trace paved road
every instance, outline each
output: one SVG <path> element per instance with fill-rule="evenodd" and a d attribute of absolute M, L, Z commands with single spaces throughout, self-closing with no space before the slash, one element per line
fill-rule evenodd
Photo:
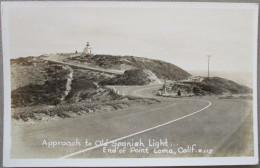
<path fill-rule="evenodd" d="M 12 157 L 17 158 L 91 158 L 116 157 L 185 157 L 208 156 L 249 156 L 253 154 L 252 114 L 251 102 L 243 100 L 231 100 L 209 99 L 205 101 L 199 98 L 188 99 L 184 98 L 177 99 L 160 97 L 155 96 L 154 93 L 162 85 L 152 85 L 150 86 L 116 86 L 115 89 L 127 95 L 156 98 L 161 101 L 160 103 L 149 105 L 143 105 L 107 113 L 107 112 L 91 115 L 80 118 L 75 118 L 58 121 L 52 121 L 32 126 L 14 128 L 12 132 Z M 70 147 L 62 147 L 48 148 L 42 145 L 43 140 L 50 141 L 74 141 L 76 137 L 82 146 Z M 118 153 L 120 149 L 123 153 L 123 147 L 118 148 L 115 154 L 113 153 L 114 145 L 110 140 L 117 140 L 118 145 L 123 145 L 130 142 L 139 142 L 145 146 L 136 146 L 136 148 L 126 147 L 127 150 L 125 154 Z M 101 145 L 97 147 L 94 144 L 99 145 L 99 141 L 103 140 L 109 142 L 105 147 Z M 160 142 L 161 138 L 161 146 L 158 148 L 148 145 L 157 144 L 152 142 Z M 93 145 L 85 146 L 86 139 Z M 169 153 L 158 154 L 163 151 Z M 134 150 L 131 154 L 129 150 Z"/>

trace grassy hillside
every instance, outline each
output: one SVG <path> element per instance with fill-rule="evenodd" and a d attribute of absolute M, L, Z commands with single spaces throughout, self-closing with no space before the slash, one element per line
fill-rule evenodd
<path fill-rule="evenodd" d="M 111 99 L 97 101 L 93 101 L 86 99 L 84 101 L 80 101 L 72 103 L 62 103 L 55 106 L 46 105 L 30 106 L 19 108 L 13 108 L 12 111 L 12 117 L 16 120 L 28 121 L 31 120 L 37 121 L 42 120 L 47 120 L 50 118 L 56 117 L 65 118 L 70 118 L 78 116 L 85 115 L 92 113 L 103 112 L 109 112 L 107 111 L 122 109 L 129 106 L 133 106 L 143 104 L 150 104 L 157 103 L 158 101 L 154 99 L 147 99 L 131 97 L 127 96 L 127 97 L 120 96 L 111 91 L 106 92 L 113 98 Z"/>
<path fill-rule="evenodd" d="M 211 86 L 213 89 L 213 87 L 219 90 L 219 92 L 228 92 L 234 94 L 250 94 L 252 93 L 252 89 L 246 86 L 244 86 L 230 80 L 224 79 L 225 78 L 216 77 L 212 77 L 210 78 L 205 78 L 203 81 L 204 84 L 207 85 Z"/>
<path fill-rule="evenodd" d="M 118 75 L 112 78 L 106 79 L 100 82 L 101 85 L 147 85 L 145 84 L 160 82 L 159 79 L 150 72 L 146 70 L 142 69 L 132 69 L 124 72 L 124 74 L 120 75 Z"/>
<path fill-rule="evenodd" d="M 120 96 L 116 94 L 110 89 L 100 85 L 98 83 L 115 77 L 115 75 L 72 67 L 65 65 L 44 61 L 39 58 L 30 57 L 28 58 L 22 58 L 11 60 L 12 84 L 15 86 L 11 93 L 12 113 L 12 117 L 17 120 L 29 121 L 30 119 L 35 120 L 40 120 L 56 116 L 63 118 L 73 117 L 76 116 L 101 111 L 107 111 L 119 109 L 132 105 L 157 103 L 157 101 L 153 99 L 146 99 Z M 18 74 L 23 76 L 18 78 Z"/>
<path fill-rule="evenodd" d="M 64 61 L 69 62 L 74 62 L 83 64 L 87 64 L 89 66 L 96 67 L 100 67 L 106 69 L 126 70 L 133 69 L 144 69 L 149 70 L 153 73 L 159 78 L 165 78 L 173 80 L 180 79 L 184 79 L 190 76 L 190 74 L 184 70 L 180 68 L 175 65 L 162 61 L 139 57 L 129 56 L 123 56 L 101 55 L 95 55 L 93 56 L 88 55 L 84 56 L 80 56 L 69 58 Z"/>
<path fill-rule="evenodd" d="M 131 61 L 131 65 L 137 68 L 141 69 L 145 69 L 149 70 L 155 74 L 158 78 L 166 78 L 172 80 L 176 80 L 185 79 L 190 76 L 191 76 L 188 72 L 180 68 L 173 64 L 158 60 L 154 60 L 146 58 L 136 57 L 126 57 Z"/>
<path fill-rule="evenodd" d="M 107 87 L 102 87 L 98 85 L 99 82 L 103 80 L 112 78 L 114 75 L 97 72 L 89 70 L 77 69 L 74 68 L 74 73 L 70 91 L 68 95 L 65 100 L 68 102 L 73 103 L 83 101 L 85 100 L 90 101 L 104 101 L 108 100 L 113 99 L 111 96 L 110 89 L 105 88 Z"/>
<path fill-rule="evenodd" d="M 36 84 L 42 85 L 43 84 L 47 81 L 48 76 L 46 72 L 46 69 L 51 65 L 48 65 L 45 61 L 32 57 L 25 57 L 27 58 L 23 58 L 11 59 L 11 90 L 17 89 L 17 88 L 26 86 L 27 85 L 31 83 Z"/>
<path fill-rule="evenodd" d="M 169 94 L 176 95 L 178 95 L 178 92 L 180 92 L 181 96 L 195 96 L 214 95 L 235 94 L 250 94 L 252 93 L 252 89 L 248 87 L 241 85 L 238 84 L 230 80 L 225 79 L 223 78 L 215 77 L 211 77 L 209 78 L 204 78 L 201 82 L 197 81 L 181 81 L 172 83 L 167 85 L 166 88 Z M 161 89 L 164 90 L 164 89 L 165 88 Z"/>
<path fill-rule="evenodd" d="M 53 63 L 48 62 L 40 60 L 39 58 L 30 57 L 28 58 L 19 58 L 16 60 L 11 60 L 12 84 L 12 90 L 11 95 L 12 107 L 22 107 L 35 105 L 44 104 L 52 105 L 60 103 L 60 99 L 62 95 L 66 88 L 66 83 L 69 71 L 66 67 Z"/>

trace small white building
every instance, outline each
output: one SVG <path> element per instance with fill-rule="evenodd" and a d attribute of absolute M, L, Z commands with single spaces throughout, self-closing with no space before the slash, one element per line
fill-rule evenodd
<path fill-rule="evenodd" d="M 87 42 L 87 44 L 85 48 L 83 49 L 83 53 L 87 54 L 91 54 L 92 50 L 91 52 L 92 48 L 90 46 L 89 42 Z"/>

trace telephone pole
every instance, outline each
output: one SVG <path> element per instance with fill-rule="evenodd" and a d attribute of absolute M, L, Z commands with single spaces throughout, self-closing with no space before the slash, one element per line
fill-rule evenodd
<path fill-rule="evenodd" d="M 210 59 L 211 56 L 209 55 L 207 55 L 208 59 L 208 79 L 209 77 L 209 71 Z"/>

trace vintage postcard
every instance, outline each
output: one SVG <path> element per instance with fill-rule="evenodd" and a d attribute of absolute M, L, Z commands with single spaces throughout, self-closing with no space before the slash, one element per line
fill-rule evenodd
<path fill-rule="evenodd" d="M 147 166 L 252 165 L 258 163 L 257 98 L 257 44 L 258 22 L 258 3 L 207 3 L 145 2 L 118 2 L 112 1 L 100 2 L 88 1 L 82 2 L 58 1 L 52 2 L 34 1 L 17 2 L 2 2 L 1 14 L 2 24 L 4 90 L 4 167 L 33 167 L 80 166 L 88 167 L 99 166 Z"/>

